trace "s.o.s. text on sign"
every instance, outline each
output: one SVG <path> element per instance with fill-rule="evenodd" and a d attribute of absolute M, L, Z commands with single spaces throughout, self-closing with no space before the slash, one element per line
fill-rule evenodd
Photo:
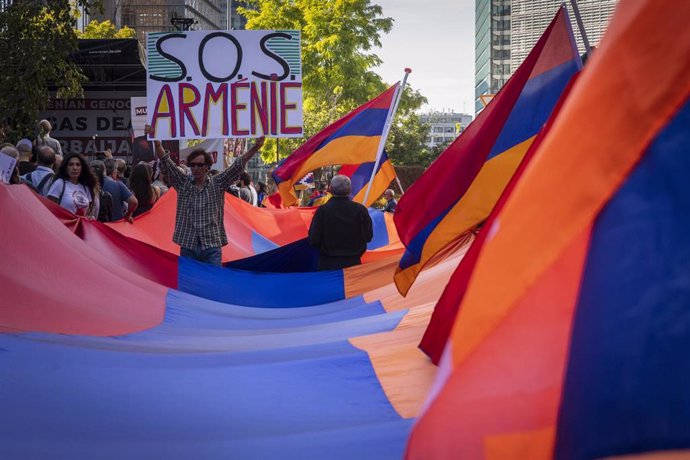
<path fill-rule="evenodd" d="M 242 137 L 301 137 L 303 133 L 301 51 L 300 31 L 199 31 L 168 33 L 151 33 L 147 35 L 147 119 L 153 130 L 151 137 L 155 139 L 177 139 Z"/>

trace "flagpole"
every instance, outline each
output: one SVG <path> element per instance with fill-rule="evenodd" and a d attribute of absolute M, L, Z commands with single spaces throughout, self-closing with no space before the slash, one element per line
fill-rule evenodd
<path fill-rule="evenodd" d="M 397 177 L 397 173 L 395 179 L 398 186 L 402 195 L 404 192 L 404 190 L 398 176 Z"/>
<path fill-rule="evenodd" d="M 582 18 L 576 0 L 570 0 L 574 15 L 575 16 L 579 31 L 582 38 L 586 53 L 587 53 L 588 58 L 591 54 L 591 49 L 589 41 L 587 36 Z"/>
<path fill-rule="evenodd" d="M 393 118 L 398 106 L 404 90 L 408 76 L 411 72 L 411 68 L 404 68 L 405 74 L 401 84 L 398 89 L 393 106 L 387 116 L 377 153 L 374 165 L 363 201 L 363 205 L 367 202 L 370 192 L 374 177 L 376 173 L 392 123 Z"/>

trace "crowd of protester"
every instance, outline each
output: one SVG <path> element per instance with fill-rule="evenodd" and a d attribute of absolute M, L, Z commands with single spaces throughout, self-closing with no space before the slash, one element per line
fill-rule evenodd
<path fill-rule="evenodd" d="M 74 214 L 104 222 L 116 221 L 123 219 L 132 222 L 133 218 L 151 209 L 154 205 L 169 189 L 170 185 L 159 165 L 159 161 L 143 162 L 129 166 L 123 158 L 115 158 L 108 149 L 100 155 L 103 159 L 88 161 L 84 154 L 64 152 L 59 141 L 50 136 L 51 126 L 49 120 L 41 120 L 37 126 L 37 138 L 32 140 L 24 138 L 14 144 L 7 142 L 0 144 L 0 152 L 15 159 L 16 165 L 9 180 L 9 184 L 26 184 L 38 194 L 53 201 Z M 229 188 L 229 192 L 255 206 L 264 207 L 263 203 L 268 195 L 266 183 L 259 182 L 256 186 L 248 173 L 243 172 L 238 181 Z M 177 167 L 184 174 L 191 177 L 191 171 L 186 165 L 182 164 Z M 213 170 L 208 173 L 214 175 L 221 171 Z"/>
<path fill-rule="evenodd" d="M 0 144 L 0 152 L 16 159 L 16 166 L 9 180 L 10 184 L 26 184 L 37 193 L 57 203 L 74 214 L 105 222 L 116 221 L 123 219 L 132 222 L 133 218 L 151 209 L 154 205 L 171 187 L 160 167 L 159 161 L 143 162 L 129 166 L 124 159 L 113 157 L 110 151 L 101 152 L 103 159 L 89 161 L 79 153 L 63 152 L 60 141 L 50 136 L 51 126 L 48 120 L 42 120 L 37 124 L 37 139 L 21 139 L 15 145 L 7 142 Z M 254 206 L 264 207 L 272 191 L 266 183 L 253 181 L 250 175 L 245 171 L 240 174 L 239 179 L 228 188 L 228 192 Z M 327 182 L 320 182 L 312 191 L 306 190 L 300 200 L 300 206 L 322 206 L 332 197 Z M 396 208 L 392 190 L 387 190 L 382 205 L 383 210 L 391 212 Z M 177 167 L 185 175 L 191 177 L 192 173 L 188 166 L 182 164 Z M 211 176 L 219 174 L 218 170 L 213 169 L 208 172 Z"/>

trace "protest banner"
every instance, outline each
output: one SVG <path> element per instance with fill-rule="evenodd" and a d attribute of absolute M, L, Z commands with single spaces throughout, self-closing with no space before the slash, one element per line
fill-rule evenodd
<path fill-rule="evenodd" d="M 165 33 L 151 33 L 147 35 L 147 119 L 153 130 L 152 139 L 171 139 L 275 137 L 301 137 L 303 133 L 302 107 L 301 40 L 299 31 L 232 31 L 200 31 Z"/>
<path fill-rule="evenodd" d="M 128 133 L 130 121 L 130 99 L 133 91 L 85 91 L 84 98 L 66 99 L 51 98 L 45 110 L 40 113 L 39 117 L 47 119 L 52 126 L 51 136 L 60 141 L 63 151 L 83 154 L 90 157 L 109 148 L 114 156 L 127 157 L 130 153 L 130 137 Z"/>

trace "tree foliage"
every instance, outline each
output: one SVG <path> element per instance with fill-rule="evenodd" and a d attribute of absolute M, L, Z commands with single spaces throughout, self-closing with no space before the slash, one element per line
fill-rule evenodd
<path fill-rule="evenodd" d="M 385 90 L 389 86 L 373 70 L 382 60 L 372 51 L 381 45 L 381 34 L 390 32 L 394 20 L 382 16 L 382 9 L 368 0 L 244 0 L 245 7 L 238 11 L 247 18 L 247 29 L 282 30 L 300 30 L 302 44 L 303 101 L 304 129 L 306 138 L 315 134 L 326 126 Z M 300 145 L 304 140 L 281 139 L 277 150 L 275 140 L 267 141 L 263 156 L 266 162 L 276 161 L 276 150 L 282 159 Z M 399 115 L 411 120 L 416 116 L 412 112 L 426 100 L 416 92 L 407 90 L 400 106 Z"/>
<path fill-rule="evenodd" d="M 419 92 L 407 87 L 402 98 L 386 144 L 386 149 L 392 162 L 396 165 L 415 166 L 428 166 L 429 162 L 428 157 L 429 150 L 426 144 L 428 139 L 430 127 L 422 122 L 416 111 L 427 101 Z"/>
<path fill-rule="evenodd" d="M 85 78 L 76 65 L 70 59 L 70 55 L 77 50 L 77 38 L 72 27 L 74 19 L 70 0 L 45 0 L 41 2 L 27 1 L 15 1 L 0 14 L 0 54 L 3 58 L 3 70 L 0 74 L 0 122 L 3 126 L 3 133 L 15 140 L 20 137 L 33 136 L 38 113 L 46 108 L 49 100 L 49 86 L 54 85 L 58 97 L 75 97 L 82 93 L 82 84 Z M 100 4 L 90 3 L 86 5 L 86 0 L 80 0 L 80 4 L 92 8 L 100 8 Z"/>
<path fill-rule="evenodd" d="M 91 20 L 86 27 L 84 31 L 75 30 L 78 39 L 122 39 L 135 38 L 137 34 L 135 30 L 126 26 L 122 27 L 121 29 L 117 30 L 115 25 L 109 20 L 105 20 L 101 22 L 97 20 Z"/>

